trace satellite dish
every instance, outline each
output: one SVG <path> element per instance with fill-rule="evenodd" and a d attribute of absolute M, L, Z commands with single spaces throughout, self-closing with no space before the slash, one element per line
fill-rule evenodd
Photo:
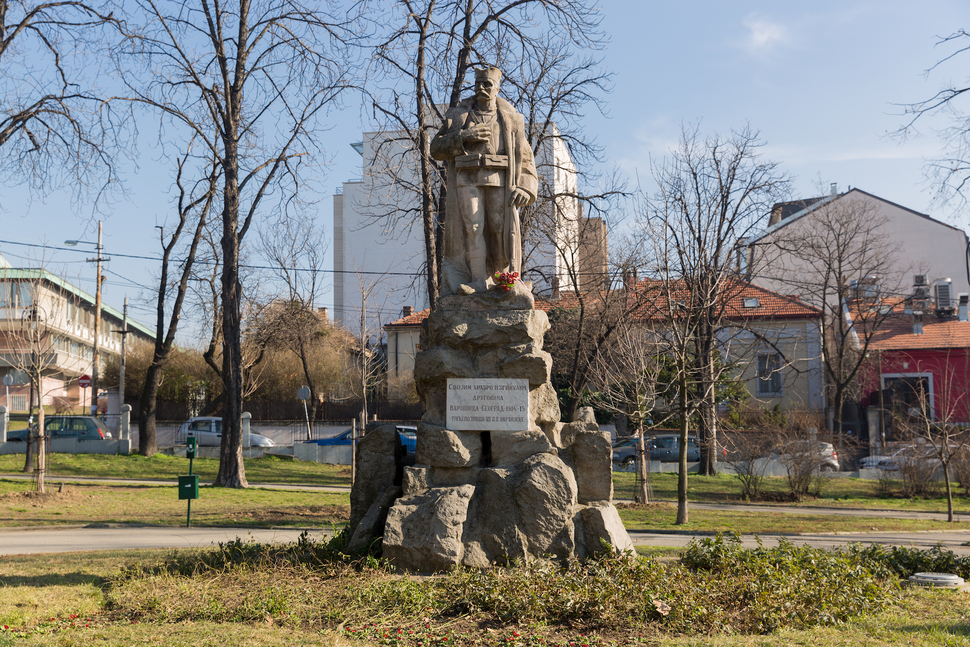
<path fill-rule="evenodd" d="M 298 399 L 305 401 L 310 398 L 310 390 L 308 386 L 300 386 L 297 391 L 297 395 Z"/>

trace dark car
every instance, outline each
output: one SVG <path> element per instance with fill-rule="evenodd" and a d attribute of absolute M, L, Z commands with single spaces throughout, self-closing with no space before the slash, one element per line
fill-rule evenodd
<path fill-rule="evenodd" d="M 649 453 L 651 462 L 675 462 L 679 460 L 679 436 L 670 434 L 657 436 L 645 440 L 645 448 Z M 638 437 L 633 437 L 617 442 L 613 448 L 613 462 L 626 467 L 632 466 L 635 462 L 638 443 Z M 701 459 L 698 437 L 688 436 L 687 462 L 697 462 Z"/>
<path fill-rule="evenodd" d="M 88 416 L 47 415 L 44 422 L 45 436 L 52 439 L 69 438 L 80 440 L 111 440 L 113 436 L 100 419 Z M 7 436 L 8 441 L 25 441 L 28 433 L 28 429 L 9 432 Z M 29 428 L 31 434 L 37 430 L 36 424 Z"/>

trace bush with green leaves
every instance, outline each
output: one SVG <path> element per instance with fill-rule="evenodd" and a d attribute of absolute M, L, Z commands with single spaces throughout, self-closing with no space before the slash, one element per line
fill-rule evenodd
<path fill-rule="evenodd" d="M 905 579 L 916 573 L 924 572 L 953 573 L 965 579 L 970 579 L 970 556 L 960 556 L 938 544 L 929 550 L 925 550 L 902 546 L 887 546 L 873 544 L 869 546 L 854 545 L 849 549 L 856 555 L 887 568 L 900 578 Z"/>
<path fill-rule="evenodd" d="M 168 561 L 156 570 L 129 571 L 112 581 L 107 596 L 110 613 L 146 621 L 257 621 L 266 616 L 294 624 L 334 627 L 364 622 L 373 627 L 389 626 L 419 616 L 430 626 L 448 626 L 458 621 L 491 626 L 535 625 L 604 634 L 634 630 L 673 634 L 768 633 L 784 627 L 797 628 L 835 624 L 882 608 L 898 594 L 898 573 L 877 556 L 858 549 L 830 552 L 784 542 L 774 548 L 743 549 L 739 537 L 717 537 L 692 543 L 678 564 L 630 555 L 606 554 L 582 561 L 531 560 L 488 569 L 459 568 L 432 578 L 393 577 L 389 565 L 372 557 L 354 558 L 343 553 L 343 538 L 317 543 L 305 537 L 291 546 L 273 546 L 237 541 Z"/>

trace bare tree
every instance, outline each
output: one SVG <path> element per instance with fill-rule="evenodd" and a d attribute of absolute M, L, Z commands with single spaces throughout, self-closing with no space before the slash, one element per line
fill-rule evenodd
<path fill-rule="evenodd" d="M 927 482 L 942 469 L 947 505 L 948 522 L 954 522 L 953 494 L 951 480 L 951 471 L 953 464 L 970 445 L 970 436 L 964 426 L 955 424 L 958 420 L 965 419 L 970 407 L 970 399 L 965 388 L 970 370 L 970 359 L 960 348 L 959 357 L 949 351 L 941 362 L 942 370 L 936 373 L 936 397 L 930 393 L 924 380 L 918 381 L 915 390 L 916 404 L 896 417 L 903 435 L 917 442 L 917 446 L 913 452 L 899 460 L 901 471 L 920 471 Z M 915 372 L 920 373 L 920 363 L 916 362 Z"/>
<path fill-rule="evenodd" d="M 305 381 L 310 390 L 310 419 L 315 419 L 319 398 L 319 386 L 311 366 L 312 349 L 329 333 L 329 328 L 316 311 L 315 305 L 323 291 L 322 268 L 327 246 L 322 228 L 318 228 L 311 217 L 304 220 L 284 219 L 260 231 L 259 248 L 272 265 L 273 272 L 286 289 L 286 296 L 269 307 L 263 319 L 273 329 L 267 331 L 274 344 L 287 349 L 298 358 Z"/>
<path fill-rule="evenodd" d="M 701 475 L 714 475 L 717 446 L 717 414 L 716 387 L 722 376 L 732 368 L 719 360 L 719 334 L 726 327 L 731 303 L 745 287 L 738 279 L 737 247 L 756 230 L 762 217 L 779 198 L 788 192 L 790 181 L 776 163 L 762 159 L 760 150 L 764 144 L 749 125 L 727 137 L 717 135 L 702 137 L 696 125 L 683 127 L 678 148 L 652 169 L 657 192 L 645 202 L 642 222 L 649 246 L 653 248 L 648 271 L 660 281 L 663 315 L 670 323 L 683 393 L 681 456 L 685 461 L 687 420 L 695 409 L 700 417 Z M 686 468 L 681 473 L 686 487 Z"/>
<path fill-rule="evenodd" d="M 872 342 L 880 327 L 893 311 L 886 299 L 895 299 L 900 293 L 903 270 L 897 266 L 896 250 L 885 233 L 886 222 L 877 215 L 873 203 L 855 193 L 830 196 L 815 204 L 810 213 L 759 239 L 753 249 L 752 264 L 760 275 L 788 287 L 785 291 L 798 291 L 801 300 L 823 310 L 825 330 L 822 351 L 823 368 L 828 385 L 840 451 L 845 404 L 855 391 L 860 371 L 863 367 Z"/>
<path fill-rule="evenodd" d="M 78 188 L 95 184 L 100 192 L 115 176 L 111 155 L 118 126 L 98 95 L 95 56 L 107 46 L 105 42 L 113 32 L 109 27 L 119 23 L 112 10 L 112 4 L 69 0 L 34 2 L 27 0 L 0 0 L 0 112 L 0 171 L 17 182 L 25 182 L 36 191 L 67 178 Z"/>
<path fill-rule="evenodd" d="M 965 105 L 970 86 L 966 74 L 962 68 L 957 68 L 960 82 L 944 81 L 943 87 L 930 98 L 912 103 L 901 104 L 906 122 L 893 134 L 900 139 L 919 134 L 918 127 L 940 115 L 949 124 L 937 130 L 937 134 L 943 141 L 943 150 L 941 156 L 928 162 L 924 172 L 928 181 L 935 185 L 937 201 L 941 203 L 953 202 L 958 208 L 966 205 L 968 198 L 966 191 L 970 176 L 970 118 Z M 955 61 L 960 61 L 970 49 L 970 33 L 962 28 L 947 36 L 938 40 L 937 45 L 948 52 L 924 73 L 928 78 L 935 72 L 943 72 Z"/>
<path fill-rule="evenodd" d="M 417 195 L 425 242 L 427 287 L 430 306 L 435 308 L 440 282 L 440 239 L 444 218 L 443 169 L 430 158 L 431 130 L 440 124 L 446 109 L 458 105 L 470 66 L 485 62 L 505 67 L 509 100 L 527 117 L 527 135 L 535 152 L 544 148 L 556 137 L 575 154 L 599 152 L 595 145 L 581 135 L 581 107 L 591 102 L 598 107 L 599 94 L 607 90 L 609 74 L 598 70 L 598 61 L 573 53 L 599 48 L 603 42 L 598 13 L 588 0 L 509 0 L 497 3 L 480 0 L 403 0 L 380 17 L 385 27 L 374 52 L 376 78 L 390 80 L 390 87 L 374 87 L 374 108 L 390 132 L 398 133 L 389 141 L 389 154 L 414 156 L 418 174 L 404 173 L 392 180 L 401 190 Z M 378 209 L 376 216 L 408 221 L 419 214 L 406 209 Z M 448 97 L 447 104 L 434 102 L 437 95 Z M 525 231 L 532 217 L 523 213 Z M 574 200 L 578 192 L 572 186 L 569 193 Z"/>
<path fill-rule="evenodd" d="M 544 347 L 553 357 L 551 381 L 559 396 L 560 406 L 565 419 L 572 419 L 586 398 L 601 354 L 608 352 L 614 338 L 635 321 L 649 320 L 655 306 L 644 292 L 632 289 L 631 275 L 623 269 L 640 262 L 639 249 L 627 241 L 617 241 L 613 254 L 614 260 L 604 273 L 596 273 L 596 282 L 588 282 L 580 259 L 573 255 L 564 255 L 560 258 L 570 259 L 567 265 L 570 281 L 579 289 L 563 290 L 547 299 L 548 316 L 552 327 L 545 335 Z"/>
<path fill-rule="evenodd" d="M 649 488 L 647 465 L 650 458 L 645 446 L 645 435 L 656 407 L 658 379 L 664 364 L 665 348 L 664 335 L 642 325 L 628 325 L 615 334 L 605 350 L 595 355 L 593 371 L 597 404 L 604 409 L 627 417 L 636 430 L 634 435 L 638 436 L 637 461 L 639 491 L 638 502 L 647 504 Z"/>
<path fill-rule="evenodd" d="M 223 387 L 221 394 L 208 407 L 210 414 L 225 409 L 226 395 L 223 354 L 225 348 L 222 321 L 222 294 L 220 277 L 222 273 L 220 251 L 220 246 L 210 230 L 203 235 L 203 249 L 196 263 L 198 270 L 193 277 L 191 289 L 195 297 L 194 307 L 208 327 L 209 335 L 202 356 L 204 361 L 218 377 Z M 245 296 L 240 306 L 241 326 L 244 334 L 241 346 L 241 367 L 242 387 L 241 398 L 245 399 L 258 388 L 267 345 L 271 341 L 274 328 L 262 321 L 268 304 L 260 297 L 259 284 L 252 272 L 244 272 L 240 274 L 241 293 Z"/>
<path fill-rule="evenodd" d="M 270 309 L 269 318 L 272 331 L 267 331 L 276 345 L 288 349 L 299 360 L 305 383 L 310 389 L 310 419 L 315 420 L 320 389 L 311 366 L 312 349 L 330 330 L 315 309 L 317 301 L 323 292 L 322 265 L 328 247 L 322 228 L 317 227 L 312 217 L 304 220 L 284 219 L 260 231 L 259 246 L 262 253 L 272 264 L 273 272 L 286 289 L 286 297 Z"/>
<path fill-rule="evenodd" d="M 361 401 L 361 434 L 366 429 L 369 394 L 380 388 L 380 377 L 385 367 L 378 349 L 381 347 L 380 338 L 383 333 L 382 322 L 368 318 L 368 304 L 377 298 L 375 288 L 379 285 L 381 277 L 370 279 L 363 273 L 358 273 L 358 281 L 361 297 L 356 344 L 357 359 L 356 368 L 355 390 L 359 390 Z M 383 312 L 383 307 L 376 307 L 377 312 Z"/>
<path fill-rule="evenodd" d="M 178 160 L 175 184 L 178 190 L 178 201 L 176 207 L 177 221 L 173 230 L 166 239 L 164 228 L 160 228 L 160 240 L 162 248 L 161 270 L 156 305 L 155 342 L 151 361 L 147 369 L 140 398 L 139 415 L 139 453 L 144 456 L 151 456 L 157 453 L 156 418 L 158 394 L 162 378 L 162 373 L 173 347 L 190 281 L 194 271 L 197 252 L 205 230 L 216 195 L 220 167 L 213 165 L 208 176 L 197 181 L 185 180 L 183 174 L 189 157 L 188 153 Z M 173 256 L 179 244 L 185 244 L 186 233 L 188 240 L 185 255 L 177 269 L 178 276 L 174 285 L 170 285 Z M 174 297 L 170 302 L 169 290 L 174 288 Z"/>
<path fill-rule="evenodd" d="M 240 245 L 257 215 L 273 209 L 282 214 L 300 209 L 300 191 L 306 187 L 303 169 L 309 167 L 319 146 L 316 133 L 326 112 L 351 85 L 346 45 L 353 32 L 350 19 L 330 8 L 320 9 L 297 0 L 244 0 L 230 5 L 189 2 L 185 0 L 135 0 L 126 48 L 117 57 L 131 101 L 159 112 L 163 129 L 172 125 L 204 149 L 205 171 L 198 174 L 207 177 L 211 159 L 219 167 L 221 182 L 221 253 L 222 375 L 225 388 L 222 443 L 217 484 L 229 487 L 246 487 L 241 448 L 241 412 L 243 392 L 242 323 L 239 266 Z"/>

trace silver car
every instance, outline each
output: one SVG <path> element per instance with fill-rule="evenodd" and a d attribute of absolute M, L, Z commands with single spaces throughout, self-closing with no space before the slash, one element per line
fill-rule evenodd
<path fill-rule="evenodd" d="M 797 440 L 782 447 L 769 457 L 773 459 L 784 463 L 807 461 L 817 463 L 817 468 L 823 472 L 837 472 L 841 469 L 837 453 L 834 447 L 831 443 L 817 441 L 813 443 L 807 440 Z"/>
<path fill-rule="evenodd" d="M 222 435 L 222 417 L 196 417 L 190 419 L 181 425 L 176 434 L 176 444 L 184 444 L 189 436 L 195 437 L 199 446 L 220 446 Z M 273 440 L 260 434 L 250 433 L 251 446 L 267 448 L 276 446 Z"/>

